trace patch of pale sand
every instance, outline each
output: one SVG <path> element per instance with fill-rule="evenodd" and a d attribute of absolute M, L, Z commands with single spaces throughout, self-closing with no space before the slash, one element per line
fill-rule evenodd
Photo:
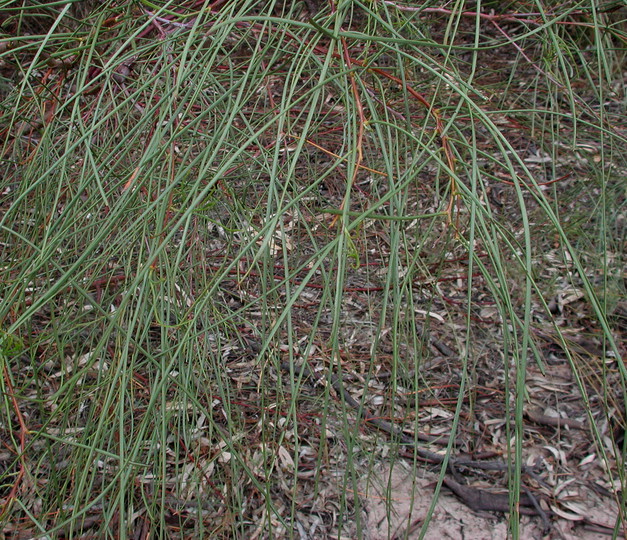
<path fill-rule="evenodd" d="M 377 472 L 373 471 L 361 481 L 360 491 L 366 514 L 366 540 L 414 539 L 418 538 L 433 497 L 438 475 L 421 470 L 419 477 L 404 462 L 396 462 L 393 468 L 386 464 Z M 508 538 L 507 516 L 503 514 L 472 511 L 443 486 L 426 534 L 424 538 L 442 540 L 474 539 L 487 540 L 503 540 Z M 520 538 L 532 540 L 606 540 L 608 536 L 579 529 L 575 530 L 576 523 L 565 520 L 554 522 L 551 532 L 544 536 L 542 532 L 542 524 L 539 518 L 523 516 L 520 526 Z"/>

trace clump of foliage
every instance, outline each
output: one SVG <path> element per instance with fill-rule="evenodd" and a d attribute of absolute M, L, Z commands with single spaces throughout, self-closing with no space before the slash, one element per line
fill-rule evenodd
<path fill-rule="evenodd" d="M 389 0 L 336 2 L 122 1 L 112 2 L 5 1 L 0 18 L 0 374 L 3 396 L 0 412 L 0 508 L 4 535 L 221 537 L 364 536 L 369 500 L 361 482 L 377 475 L 378 465 L 405 460 L 416 475 L 428 467 L 440 475 L 421 533 L 425 535 L 442 486 L 462 453 L 498 456 L 492 471 L 478 458 L 458 467 L 468 479 L 506 488 L 511 535 L 520 535 L 521 507 L 551 522 L 575 512 L 563 478 L 582 488 L 593 479 L 613 506 L 615 534 L 625 531 L 625 406 L 627 371 L 621 357 L 625 334 L 625 90 L 626 12 L 618 2 L 508 2 L 406 3 Z M 388 433 L 372 434 L 373 419 L 388 419 Z"/>

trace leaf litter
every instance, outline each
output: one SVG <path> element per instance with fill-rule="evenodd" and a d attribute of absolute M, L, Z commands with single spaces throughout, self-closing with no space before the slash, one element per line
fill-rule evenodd
<path fill-rule="evenodd" d="M 165 307 L 131 328 L 110 328 L 109 317 L 127 303 L 141 303 L 141 294 L 116 261 L 40 309 L 29 323 L 40 370 L 24 355 L 11 363 L 11 378 L 20 388 L 20 414 L 43 431 L 20 459 L 10 450 L 0 452 L 1 472 L 19 488 L 15 494 L 3 486 L 4 505 L 15 495 L 33 516 L 47 512 L 37 493 L 53 475 L 64 474 L 90 425 L 106 414 L 100 379 L 120 368 L 119 338 L 134 331 L 128 398 L 132 399 L 134 426 L 124 425 L 134 436 L 144 434 L 146 444 L 133 459 L 144 465 L 160 454 L 165 475 L 141 467 L 133 472 L 131 497 L 143 501 L 121 526 L 148 535 L 147 512 L 164 505 L 164 526 L 172 537 L 194 537 L 201 523 L 211 525 L 213 534 L 227 534 L 236 519 L 249 538 L 283 537 L 316 538 L 414 538 L 422 528 L 440 476 L 444 483 L 428 529 L 430 537 L 505 538 L 510 508 L 507 475 L 512 445 L 511 397 L 506 389 L 516 372 L 504 350 L 504 330 L 492 291 L 481 274 L 468 279 L 468 250 L 452 241 L 451 225 L 443 221 L 422 237 L 421 219 L 407 221 L 400 246 L 405 264 L 395 268 L 402 292 L 397 306 L 386 306 L 391 252 L 390 229 L 382 218 L 366 219 L 351 240 L 341 293 L 340 321 L 328 298 L 329 276 L 336 276 L 338 261 L 328 258 L 316 267 L 315 253 L 338 233 L 336 214 L 320 211 L 320 196 L 326 209 L 343 208 L 347 178 L 341 172 L 320 182 L 319 197 L 298 199 L 300 211 L 232 220 L 233 199 L 245 200 L 257 188 L 260 199 L 272 179 L 264 174 L 251 181 L 231 174 L 228 195 L 204 216 L 194 215 L 170 247 L 172 257 L 183 245 L 188 261 L 202 261 L 204 271 L 222 271 L 229 254 L 247 245 L 267 254 L 273 278 L 270 301 L 255 258 L 243 257 L 225 275 L 211 308 L 233 323 L 224 328 L 203 312 L 194 276 L 184 272 L 168 291 L 155 294 Z M 616 525 L 620 510 L 615 500 L 623 490 L 617 468 L 624 458 L 615 454 L 625 436 L 625 407 L 618 359 L 609 353 L 568 254 L 551 234 L 531 187 L 523 196 L 535 236 L 543 239 L 536 249 L 537 282 L 547 287 L 532 303 L 533 358 L 527 364 L 524 422 L 521 536 L 527 538 L 605 538 Z M 601 151 L 598 141 L 578 141 L 576 149 L 562 148 L 556 157 L 537 147 L 531 132 L 504 114 L 497 118 L 540 185 L 550 180 L 546 165 L 555 165 L 559 181 L 555 198 L 567 226 L 586 227 L 567 218 L 593 208 L 599 192 L 582 190 L 579 175 L 590 174 L 590 163 Z M 497 166 L 489 134 L 477 134 L 488 176 L 483 204 L 515 240 L 522 237 L 522 219 L 511 177 Z M 98 530 L 106 508 L 97 498 L 120 472 L 115 453 L 103 450 L 90 463 L 95 494 L 80 523 L 62 526 L 59 535 Z M 418 216 L 440 211 L 436 169 L 425 167 L 420 185 L 407 189 L 407 213 Z M 304 190 L 314 162 L 323 170 L 341 144 L 332 134 L 307 143 L 307 156 L 295 170 Z M 353 185 L 350 212 L 361 212 L 388 189 L 377 175 L 362 171 Z M 157 443 L 145 433 L 161 425 L 145 416 L 152 406 L 151 387 L 162 376 L 170 382 L 160 412 L 168 417 L 169 436 Z M 197 362 L 186 374 L 172 362 L 157 370 L 153 358 L 169 359 L 163 336 L 176 348 L 192 333 Z M 609 299 L 611 329 L 618 343 L 625 344 L 625 300 Z M 55 277 L 47 277 L 30 283 L 23 303 L 32 305 Z M 16 521 L 3 524 L 3 534 L 15 538 L 33 533 Z M 64 417 L 54 415 L 60 406 L 58 392 L 70 379 L 77 398 L 64 397 Z M 624 276 L 604 276 L 593 270 L 589 278 L 596 285 L 611 278 L 624 293 Z M 17 136 L 36 133 L 50 117 L 20 125 Z M 133 76 L 130 64 L 120 63 L 115 82 L 129 85 Z M 520 301 L 523 295 L 513 270 L 507 283 L 512 301 Z M 192 374 L 193 399 L 176 390 L 182 377 Z M 473 251 L 487 268 L 492 262 L 478 239 Z M 346 114 L 329 92 L 327 115 Z M 499 63 L 508 64 L 510 57 L 493 55 L 491 77 L 497 77 Z M 60 312 L 81 323 L 80 329 L 59 325 Z M 612 267 L 620 267 L 623 253 L 607 251 Z M 448 469 L 440 472 L 447 444 L 453 448 Z M 600 449 L 590 436 L 591 422 L 604 444 Z M 460 230 L 467 224 L 464 207 L 459 207 Z M 136 168 L 120 193 L 124 193 L 138 175 Z M 453 431 L 458 402 L 461 406 L 457 430 Z M 10 430 L 20 432 L 17 414 Z M 15 448 L 4 431 L 5 448 Z M 141 187 L 133 196 L 148 198 Z M 260 329 L 274 334 L 266 341 Z M 575 374 L 583 379 L 583 396 Z"/>

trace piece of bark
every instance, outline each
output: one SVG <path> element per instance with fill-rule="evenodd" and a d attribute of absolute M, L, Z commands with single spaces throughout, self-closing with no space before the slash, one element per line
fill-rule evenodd
<path fill-rule="evenodd" d="M 526 416 L 535 423 L 542 425 L 546 425 L 558 428 L 564 427 L 566 426 L 573 429 L 585 430 L 585 425 L 578 421 L 573 419 L 556 417 L 546 415 L 535 409 L 530 409 L 525 411 Z"/>

